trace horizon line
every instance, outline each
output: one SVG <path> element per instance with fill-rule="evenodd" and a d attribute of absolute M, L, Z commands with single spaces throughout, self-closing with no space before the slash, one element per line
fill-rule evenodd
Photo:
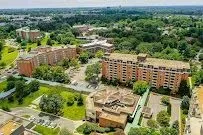
<path fill-rule="evenodd" d="M 15 8 L 0 8 L 0 10 L 8 10 L 19 9 L 17 10 L 24 9 L 60 9 L 65 8 L 63 9 L 67 8 L 71 9 L 78 8 L 106 8 L 111 7 L 109 8 L 120 7 L 203 7 L 203 5 L 144 5 L 146 6 L 140 5 L 132 6 L 124 5 L 126 6 L 118 5 L 116 6 L 82 6 L 74 7 L 76 6 L 70 7 L 21 7 L 17 8 L 19 7 Z"/>

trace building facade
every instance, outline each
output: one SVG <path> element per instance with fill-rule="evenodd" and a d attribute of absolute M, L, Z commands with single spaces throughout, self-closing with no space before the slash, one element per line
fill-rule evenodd
<path fill-rule="evenodd" d="M 71 59 L 76 58 L 77 54 L 76 51 L 76 47 L 74 46 L 70 46 L 68 47 L 53 48 L 51 47 L 42 47 L 35 49 L 37 50 L 32 51 L 28 54 L 20 57 L 17 61 L 17 66 L 19 74 L 24 75 L 29 77 L 31 76 L 34 69 L 39 66 L 43 64 L 50 65 L 54 65 L 61 61 L 61 60 L 66 59 Z"/>
<path fill-rule="evenodd" d="M 87 51 L 93 54 L 94 54 L 98 51 L 101 50 L 106 53 L 112 53 L 114 50 L 114 45 L 107 42 L 107 40 L 94 40 L 93 42 L 86 44 L 82 44 L 81 47 L 82 51 Z"/>
<path fill-rule="evenodd" d="M 16 30 L 16 35 L 20 37 L 22 38 L 20 39 L 35 41 L 40 38 L 41 38 L 41 35 L 39 30 L 30 30 L 30 28 L 28 27 L 24 27 Z"/>
<path fill-rule="evenodd" d="M 174 92 L 178 90 L 180 83 L 183 80 L 187 80 L 188 77 L 190 72 L 190 67 L 189 63 L 184 62 L 180 61 L 168 60 L 153 58 L 148 58 L 146 54 L 133 55 L 129 54 L 111 53 L 113 54 L 107 55 L 109 56 L 104 56 L 102 63 L 102 76 L 108 79 L 109 80 L 117 79 L 121 82 L 126 83 L 127 81 L 134 80 L 142 80 L 146 81 L 153 87 L 158 88 L 162 87 L 171 89 Z"/>

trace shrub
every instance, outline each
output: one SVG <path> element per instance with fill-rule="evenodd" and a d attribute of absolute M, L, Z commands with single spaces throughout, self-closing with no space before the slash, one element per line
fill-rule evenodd
<path fill-rule="evenodd" d="M 9 112 L 11 111 L 9 107 L 7 106 L 2 106 L 2 110 Z"/>
<path fill-rule="evenodd" d="M 8 102 L 11 102 L 9 103 L 14 102 L 14 97 L 12 96 L 8 98 Z"/>
<path fill-rule="evenodd" d="M 67 101 L 67 105 L 70 106 L 72 106 L 74 103 L 74 101 L 73 97 L 68 97 Z"/>
<path fill-rule="evenodd" d="M 161 98 L 161 102 L 166 105 L 170 104 L 170 100 L 168 96 L 164 96 Z"/>
<path fill-rule="evenodd" d="M 84 103 L 83 102 L 83 98 L 81 93 L 77 101 L 77 103 L 78 106 L 82 106 Z"/>
<path fill-rule="evenodd" d="M 157 122 L 158 122 L 160 126 L 164 127 L 168 127 L 169 125 L 170 118 L 168 113 L 165 111 L 160 111 L 157 115 Z"/>
<path fill-rule="evenodd" d="M 14 52 L 16 49 L 11 47 L 8 48 L 8 53 Z"/>
<path fill-rule="evenodd" d="M 98 132 L 99 133 L 107 133 L 115 130 L 111 129 L 112 128 L 105 128 L 101 127 L 98 125 L 94 123 L 87 122 L 83 124 L 76 129 L 77 131 L 77 132 L 85 134 L 89 134 L 94 131 Z"/>
<path fill-rule="evenodd" d="M 147 126 L 149 126 L 151 128 L 158 128 L 159 127 L 157 121 L 153 120 L 154 119 L 149 119 L 147 122 Z"/>
<path fill-rule="evenodd" d="M 171 117 L 171 105 L 170 102 L 167 106 L 167 112 Z"/>
<path fill-rule="evenodd" d="M 181 107 L 184 111 L 184 109 L 188 110 L 190 105 L 190 100 L 188 96 L 183 96 L 183 99 L 181 103 Z"/>

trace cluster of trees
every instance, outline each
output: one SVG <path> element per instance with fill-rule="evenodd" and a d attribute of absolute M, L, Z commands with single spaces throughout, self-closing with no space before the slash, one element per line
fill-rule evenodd
<path fill-rule="evenodd" d="M 80 64 L 78 59 L 73 59 L 69 60 L 66 59 L 62 60 L 62 61 L 58 63 L 58 65 L 64 67 L 62 68 L 68 69 L 69 67 L 73 67 L 77 69 L 80 67 Z"/>
<path fill-rule="evenodd" d="M 18 79 L 12 76 L 11 76 L 7 78 L 7 86 L 5 90 L 7 91 L 12 89 L 15 88 L 16 90 L 14 96 L 12 96 L 8 98 L 9 102 L 13 102 L 14 101 L 14 97 L 16 98 L 19 104 L 22 104 L 23 102 L 23 98 L 29 95 L 34 92 L 39 90 L 40 84 L 38 81 L 34 80 L 32 81 L 28 84 L 26 84 L 26 81 L 22 78 L 20 78 Z"/>
<path fill-rule="evenodd" d="M 53 66 L 43 65 L 38 67 L 34 70 L 33 75 L 33 77 L 39 79 L 43 80 L 52 81 L 63 83 L 69 83 L 70 81 L 70 79 L 68 75 L 66 74 L 65 73 L 64 69 L 62 67 L 58 66 Z"/>
<path fill-rule="evenodd" d="M 148 83 L 145 81 L 136 81 L 133 85 L 133 89 L 134 93 L 139 94 L 137 95 L 141 95 L 145 93 L 149 87 Z"/>
<path fill-rule="evenodd" d="M 3 41 L 0 41 L 0 61 L 2 58 L 2 52 L 4 44 Z"/>
<path fill-rule="evenodd" d="M 129 131 L 128 135 L 149 135 L 147 134 L 154 135 L 178 135 L 179 133 L 179 123 L 178 121 L 174 121 L 174 122 L 170 128 L 170 126 L 169 121 L 170 123 L 170 118 L 169 114 L 165 111 L 162 111 L 157 114 L 157 118 L 156 120 L 150 119 L 147 121 L 147 125 L 148 127 L 131 128 L 130 133 Z"/>
<path fill-rule="evenodd" d="M 51 94 L 49 95 L 44 95 L 42 96 L 40 101 L 39 106 L 41 110 L 46 112 L 55 114 L 56 115 L 61 115 L 63 107 L 63 105 L 64 101 L 61 95 L 57 94 Z"/>
<path fill-rule="evenodd" d="M 73 96 L 69 96 L 67 99 L 67 104 L 68 106 L 72 106 L 76 101 L 78 106 L 82 106 L 84 104 L 82 94 L 80 93 L 76 93 L 75 93 L 73 98 Z"/>
<path fill-rule="evenodd" d="M 97 63 L 90 65 L 87 66 L 85 73 L 86 77 L 85 80 L 86 80 L 93 83 L 96 82 L 98 82 L 97 78 L 98 80 L 98 77 L 99 73 L 100 75 L 101 69 L 101 65 L 98 61 Z"/>
<path fill-rule="evenodd" d="M 199 25 L 195 27 L 189 25 L 192 21 L 185 19 L 187 26 L 186 28 L 184 25 L 177 26 L 172 23 L 181 21 L 181 19 L 174 20 L 170 20 L 171 22 L 166 23 L 166 21 L 161 19 L 153 19 L 149 18 L 141 19 L 134 21 L 131 19 L 121 20 L 112 26 L 110 26 L 108 30 L 98 31 L 98 35 L 110 38 L 114 38 L 114 43 L 117 50 L 127 50 L 134 51 L 137 53 L 147 53 L 153 56 L 153 57 L 169 59 L 178 60 L 188 60 L 194 57 L 199 50 L 203 45 L 201 32 L 203 31 L 202 26 L 203 24 Z M 161 28 L 165 28 L 169 24 L 175 26 L 172 32 L 168 31 L 173 34 L 167 35 L 162 35 L 163 31 Z M 185 39 L 187 37 L 192 37 L 194 38 L 192 42 L 186 42 Z M 193 27 L 188 30 L 189 27 Z M 191 36 L 195 34 L 197 36 Z"/>

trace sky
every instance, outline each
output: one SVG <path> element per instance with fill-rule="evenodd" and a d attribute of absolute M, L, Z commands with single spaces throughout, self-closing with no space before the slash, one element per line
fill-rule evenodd
<path fill-rule="evenodd" d="M 70 7 L 97 7 L 116 6 L 120 6 L 118 5 L 125 6 L 164 6 L 183 5 L 203 5 L 203 0 L 0 0 L 0 7 L 1 9 L 6 8 L 51 8 Z"/>

